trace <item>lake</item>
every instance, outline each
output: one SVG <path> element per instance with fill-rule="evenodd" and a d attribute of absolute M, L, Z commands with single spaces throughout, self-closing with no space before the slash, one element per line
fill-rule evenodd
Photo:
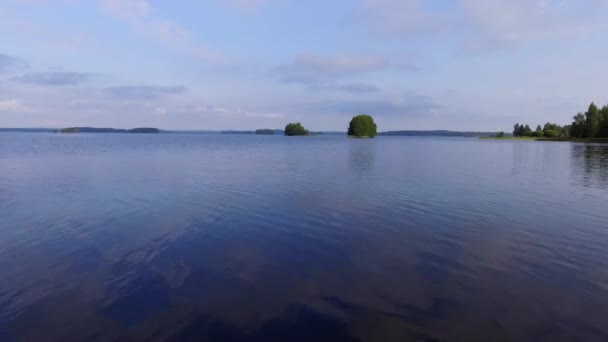
<path fill-rule="evenodd" d="M 329 340 L 366 341 L 439 340 L 519 341 L 608 340 L 608 145 L 443 138 L 383 137 L 359 140 L 338 136 L 293 137 L 242 135 L 1 133 L 0 138 L 0 341 L 134 340 L 313 341 Z"/>

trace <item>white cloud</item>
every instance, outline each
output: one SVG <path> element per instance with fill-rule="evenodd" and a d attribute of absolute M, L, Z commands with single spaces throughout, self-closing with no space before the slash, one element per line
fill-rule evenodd
<path fill-rule="evenodd" d="M 608 5 L 605 1 L 595 0 L 584 1 L 574 0 L 467 0 L 462 3 L 474 34 L 469 39 L 472 48 L 488 46 L 508 47 L 537 40 L 580 35 L 590 32 L 599 25 L 603 25 L 601 13 L 606 13 Z"/>
<path fill-rule="evenodd" d="M 298 54 L 294 64 L 288 67 L 302 71 L 320 74 L 355 74 L 381 70 L 390 68 L 408 71 L 416 70 L 418 68 L 412 63 L 397 61 L 384 57 L 365 55 L 348 55 L 340 54 L 332 56 L 317 55 L 311 54 Z"/>
<path fill-rule="evenodd" d="M 200 106 L 195 106 L 192 110 L 182 109 L 182 111 L 189 112 L 189 111 L 201 114 L 215 116 L 220 116 L 226 118 L 248 118 L 271 119 L 282 119 L 286 117 L 283 113 L 260 111 L 245 109 L 239 107 L 231 108 L 223 107 L 219 107 L 211 105 L 198 105 Z"/>
<path fill-rule="evenodd" d="M 440 6 L 433 0 L 363 0 L 362 10 L 357 19 L 366 23 L 371 32 L 377 35 L 403 39 L 409 39 L 416 36 L 425 35 L 447 38 L 463 45 L 464 49 L 475 51 L 484 51 L 512 47 L 539 40 L 564 37 L 575 37 L 591 32 L 601 25 L 606 25 L 604 18 L 608 13 L 608 1 L 601 0 L 463 0 Z"/>
<path fill-rule="evenodd" d="M 167 110 L 166 108 L 162 107 L 155 107 L 154 109 L 154 113 L 158 115 L 166 115 L 168 111 Z"/>
<path fill-rule="evenodd" d="M 115 15 L 125 18 L 134 18 L 143 17 L 147 16 L 150 12 L 151 8 L 148 2 L 144 0 L 99 0 L 100 4 L 106 9 L 111 12 Z"/>
<path fill-rule="evenodd" d="M 206 61 L 217 62 L 225 62 L 225 57 L 219 52 L 195 40 L 193 32 L 186 28 L 170 20 L 161 17 L 155 14 L 154 9 L 147 0 L 98 0 L 99 5 L 107 12 L 116 17 L 127 22 L 135 31 L 165 47 L 183 52 Z"/>
<path fill-rule="evenodd" d="M 89 73 L 75 72 L 55 71 L 57 72 L 37 72 L 29 73 L 13 78 L 14 81 L 30 84 L 44 86 L 61 86 L 76 85 L 84 82 L 90 79 L 93 76 Z"/>
<path fill-rule="evenodd" d="M 386 58 L 374 56 L 358 55 L 328 55 L 298 54 L 294 63 L 278 67 L 271 71 L 277 77 L 280 82 L 288 84 L 302 85 L 312 90 L 318 90 L 327 91 L 331 90 L 344 91 L 355 94 L 370 93 L 380 90 L 375 86 L 363 82 L 352 82 L 352 78 L 356 78 L 371 73 L 389 69 L 401 71 L 412 71 L 417 69 L 415 65 L 405 62 L 399 62 Z M 338 81 L 346 79 L 351 79 L 350 84 L 342 84 Z"/>
<path fill-rule="evenodd" d="M 19 113 L 26 112 L 30 111 L 30 109 L 22 104 L 21 103 L 20 101 L 16 100 L 0 100 L 0 113 Z"/>
<path fill-rule="evenodd" d="M 385 59 L 381 58 L 364 56 L 347 56 L 343 55 L 329 56 L 323 56 L 304 54 L 296 56 L 295 66 L 308 71 L 316 73 L 342 73 L 363 72 L 385 67 L 389 64 Z"/>
<path fill-rule="evenodd" d="M 171 21 L 152 15 L 152 7 L 146 0 L 99 0 L 99 4 L 109 13 L 116 17 L 126 21 L 137 31 L 142 34 L 163 44 L 182 45 L 190 44 L 189 40 L 191 35 L 189 30 Z"/>
<path fill-rule="evenodd" d="M 318 83 L 320 78 L 326 79 L 330 77 L 345 76 L 352 76 L 390 68 L 411 71 L 416 69 L 416 65 L 402 62 L 395 62 L 383 57 L 369 56 L 359 56 L 353 55 L 349 56 L 341 54 L 330 56 L 307 54 L 298 54 L 294 63 L 278 67 L 274 71 L 280 74 L 282 80 L 287 83 Z"/>
<path fill-rule="evenodd" d="M 358 94 L 369 93 L 378 92 L 379 88 L 373 85 L 361 83 L 350 83 L 352 84 L 341 85 L 340 89 L 351 93 Z"/>
<path fill-rule="evenodd" d="M 272 2 L 272 0 L 218 0 L 222 3 L 229 6 L 230 7 L 242 10 L 244 9 L 246 10 L 259 8 Z"/>
<path fill-rule="evenodd" d="M 170 86 L 146 85 L 132 85 L 130 86 L 124 86 L 110 87 L 105 89 L 105 93 L 112 96 L 129 100 L 148 100 L 157 99 L 166 96 L 183 94 L 188 90 L 184 85 Z"/>
<path fill-rule="evenodd" d="M 441 106 L 431 98 L 426 96 L 412 94 L 390 96 L 382 95 L 379 97 L 371 99 L 366 98 L 346 99 L 342 99 L 309 103 L 302 106 L 304 108 L 311 111 L 324 113 L 337 114 L 369 113 L 381 117 L 398 117 L 402 118 L 421 117 L 431 117 Z"/>
<path fill-rule="evenodd" d="M 357 15 L 356 22 L 362 21 L 367 23 L 376 34 L 391 36 L 409 37 L 415 34 L 437 33 L 444 30 L 450 18 L 448 12 L 444 12 L 429 10 L 426 5 L 431 2 L 427 0 L 363 0 L 362 7 L 362 11 Z"/>

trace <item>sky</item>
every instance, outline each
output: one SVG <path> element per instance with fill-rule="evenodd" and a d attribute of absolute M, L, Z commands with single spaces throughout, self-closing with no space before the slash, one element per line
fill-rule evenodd
<path fill-rule="evenodd" d="M 608 43 L 608 0 L 179 0 L 0 0 L 0 127 L 49 127 L 88 126 L 125 128 L 145 126 L 166 129 L 201 130 L 283 128 L 286 123 L 300 121 L 310 130 L 346 130 L 351 117 L 364 112 L 374 117 L 380 131 L 444 129 L 474 131 L 510 131 L 514 123 L 543 124 L 548 121 L 566 124 L 593 101 L 602 105 L 608 103 Z"/>

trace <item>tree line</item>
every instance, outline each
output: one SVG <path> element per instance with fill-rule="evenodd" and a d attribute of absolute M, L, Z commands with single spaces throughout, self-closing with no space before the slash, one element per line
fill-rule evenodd
<path fill-rule="evenodd" d="M 521 125 L 518 123 L 514 125 L 513 136 L 520 137 L 546 137 L 551 138 L 563 136 L 569 136 L 569 126 L 561 126 L 557 124 L 547 122 L 542 128 L 539 124 L 534 131 L 532 130 L 529 125 Z"/>
<path fill-rule="evenodd" d="M 573 122 L 570 129 L 570 136 L 580 138 L 608 138 L 608 105 L 603 106 L 601 110 L 592 102 L 586 113 L 579 113 L 573 117 Z"/>
<path fill-rule="evenodd" d="M 542 137 L 553 138 L 562 137 L 585 138 L 608 138 L 608 105 L 604 106 L 600 109 L 592 102 L 585 113 L 579 113 L 573 117 L 573 122 L 569 125 L 561 126 L 557 124 L 547 122 L 542 128 L 539 124 L 534 131 L 530 126 L 518 123 L 514 125 L 513 136 L 520 137 Z"/>
<path fill-rule="evenodd" d="M 256 135 L 273 135 L 277 132 L 275 130 L 271 129 L 257 129 L 255 132 Z"/>

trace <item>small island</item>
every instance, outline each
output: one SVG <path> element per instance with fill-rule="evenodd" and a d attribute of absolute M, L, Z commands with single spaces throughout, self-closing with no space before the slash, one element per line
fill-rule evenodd
<path fill-rule="evenodd" d="M 370 115 L 364 114 L 354 116 L 350 122 L 347 135 L 351 137 L 362 138 L 374 138 L 377 134 L 377 126 L 373 119 Z"/>
<path fill-rule="evenodd" d="M 140 128 L 135 128 L 127 130 L 127 133 L 160 133 L 160 130 L 156 128 L 144 127 L 138 127 Z"/>
<path fill-rule="evenodd" d="M 290 123 L 286 125 L 284 133 L 285 136 L 307 136 L 310 134 L 308 130 L 304 128 L 302 124 L 298 122 L 296 123 Z"/>
<path fill-rule="evenodd" d="M 70 127 L 66 128 L 59 130 L 60 133 L 119 133 L 160 133 L 160 130 L 158 128 L 142 127 L 135 128 L 131 129 L 122 129 L 106 128 L 84 127 Z"/>

